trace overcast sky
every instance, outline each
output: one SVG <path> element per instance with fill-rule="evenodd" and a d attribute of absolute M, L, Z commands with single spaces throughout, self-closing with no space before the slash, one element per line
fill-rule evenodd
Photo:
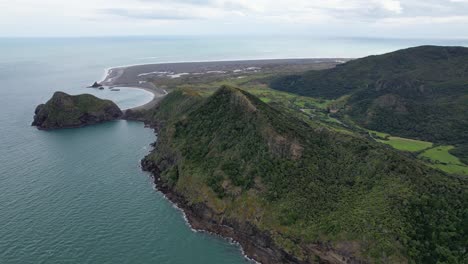
<path fill-rule="evenodd" d="M 0 0 L 0 36 L 78 36 L 127 35 L 178 35 L 247 34 L 303 34 L 321 36 L 419 38 L 468 38 L 468 0 L 248 0 Z"/>

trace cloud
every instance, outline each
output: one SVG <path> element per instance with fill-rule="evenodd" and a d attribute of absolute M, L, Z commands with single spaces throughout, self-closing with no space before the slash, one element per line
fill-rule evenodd
<path fill-rule="evenodd" d="M 301 22 L 318 23 L 325 23 L 331 20 L 344 20 L 349 19 L 367 21 L 402 13 L 403 8 L 399 1 L 395 0 L 330 0 L 326 1 L 308 0 L 276 0 L 275 2 L 267 0 L 159 0 L 136 0 L 132 1 L 128 0 L 123 0 L 119 5 L 109 8 L 101 8 L 98 13 L 104 14 L 142 20 L 183 20 L 232 18 L 237 16 L 241 16 L 260 21 L 267 21 L 273 19 L 295 23 Z M 135 4 L 135 1 L 141 4 Z"/>
<path fill-rule="evenodd" d="M 189 0 L 176 0 L 172 1 L 166 0 L 161 0 L 157 1 L 153 0 L 137 0 L 142 4 L 138 5 L 132 4 L 125 5 L 121 3 L 119 7 L 103 8 L 98 10 L 99 13 L 107 15 L 125 17 L 129 19 L 148 20 L 192 20 L 213 19 L 217 19 L 225 17 L 240 16 L 244 16 L 244 10 L 250 10 L 250 7 L 245 6 L 240 3 L 230 3 L 229 1 Z"/>
<path fill-rule="evenodd" d="M 403 9 L 401 5 L 400 1 L 392 0 L 385 0 L 381 1 L 381 4 L 384 9 L 389 11 L 395 13 L 399 14 L 402 13 Z"/>
<path fill-rule="evenodd" d="M 0 1 L 0 9 L 3 13 L 0 17 L 0 35 L 17 34 L 28 34 L 28 32 L 66 32 L 65 25 L 73 32 L 89 32 L 94 35 L 103 30 L 112 34 L 124 35 L 130 32 L 154 32 L 155 23 L 164 24 L 165 29 L 170 32 L 197 34 L 216 33 L 235 33 L 240 34 L 246 31 L 264 33 L 304 32 L 302 33 L 319 32 L 336 35 L 349 34 L 386 35 L 385 29 L 392 27 L 400 27 L 399 35 L 441 35 L 458 30 L 458 35 L 468 35 L 468 29 L 465 17 L 468 13 L 468 0 L 273 0 L 66 0 L 26 0 Z M 441 25 L 436 31 L 429 23 Z M 416 31 L 412 26 L 419 26 Z"/>
<path fill-rule="evenodd" d="M 175 10 L 158 10 L 136 9 L 112 8 L 102 9 L 99 11 L 103 14 L 118 16 L 134 19 L 153 20 L 182 20 L 201 19 L 193 14 L 188 13 Z"/>

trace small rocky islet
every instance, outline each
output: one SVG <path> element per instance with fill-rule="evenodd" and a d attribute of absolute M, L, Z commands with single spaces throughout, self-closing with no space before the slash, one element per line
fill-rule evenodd
<path fill-rule="evenodd" d="M 95 82 L 90 86 L 87 88 L 103 88 L 103 85 L 97 82 Z"/>
<path fill-rule="evenodd" d="M 36 107 L 34 119 L 31 126 L 35 126 L 41 130 L 48 130 L 64 128 L 74 128 L 115 120 L 120 118 L 124 115 L 122 111 L 113 101 L 100 99 L 90 94 L 70 95 L 63 92 L 55 92 L 51 99 L 47 102 Z"/>

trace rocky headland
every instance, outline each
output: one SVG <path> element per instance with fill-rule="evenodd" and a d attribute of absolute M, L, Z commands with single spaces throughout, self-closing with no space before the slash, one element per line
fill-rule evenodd
<path fill-rule="evenodd" d="M 47 130 L 65 128 L 75 128 L 118 119 L 122 117 L 123 113 L 119 107 L 112 101 L 100 99 L 90 94 L 85 94 L 73 96 L 62 92 L 55 92 L 51 99 L 46 103 L 36 107 L 34 119 L 32 125 L 42 130 Z"/>

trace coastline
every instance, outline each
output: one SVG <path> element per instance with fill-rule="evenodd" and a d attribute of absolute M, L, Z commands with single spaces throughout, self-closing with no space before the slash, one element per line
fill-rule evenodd
<path fill-rule="evenodd" d="M 108 67 L 104 69 L 104 74 L 99 83 L 105 82 L 109 75 L 110 71 L 119 69 L 124 70 L 130 68 L 153 67 L 157 67 L 185 65 L 193 65 L 202 64 L 206 65 L 210 64 L 219 66 L 219 65 L 240 63 L 238 64 L 270 64 L 274 63 L 279 64 L 290 64 L 299 63 L 306 64 L 324 62 L 333 62 L 336 64 L 341 64 L 356 58 L 343 58 L 339 57 L 333 58 L 309 58 L 299 57 L 297 58 L 274 58 L 252 59 L 244 59 L 222 60 L 206 60 L 184 61 L 169 61 L 149 63 L 133 64 L 124 65 Z"/>
<path fill-rule="evenodd" d="M 127 88 L 138 89 L 143 90 L 152 94 L 153 96 L 153 98 L 148 102 L 142 105 L 126 109 L 122 110 L 125 111 L 129 110 L 134 111 L 148 110 L 156 106 L 159 101 L 162 100 L 163 97 L 168 94 L 166 90 L 162 89 L 165 93 L 163 94 L 157 93 L 155 90 L 143 87 L 125 87 Z M 114 87 L 118 87 L 120 86 L 116 86 Z"/>
<path fill-rule="evenodd" d="M 174 201 L 169 198 L 167 194 L 158 188 L 156 177 L 152 174 L 150 172 L 150 177 L 151 177 L 154 189 L 162 194 L 162 195 L 167 201 L 171 203 L 171 205 L 181 213 L 184 220 L 186 224 L 191 230 L 192 232 L 199 233 L 204 233 L 209 234 L 209 235 L 218 237 L 229 242 L 229 243 L 238 247 L 241 253 L 246 260 L 252 263 L 258 264 L 262 264 L 254 259 L 249 257 L 244 250 L 241 244 L 237 241 L 229 237 L 226 237 L 210 231 L 202 229 L 196 229 L 193 227 L 191 222 L 187 216 L 186 210 L 185 212 L 183 208 L 182 208 Z"/>
<path fill-rule="evenodd" d="M 283 66 L 290 68 L 330 68 L 350 60 L 346 58 L 303 58 L 299 59 L 277 59 L 255 60 L 208 61 L 159 63 L 118 66 L 105 69 L 105 77 L 99 83 L 105 86 L 126 86 L 155 88 L 147 79 L 164 78 L 175 79 L 180 78 L 185 75 L 213 75 L 225 73 L 249 73 L 277 68 Z"/>
<path fill-rule="evenodd" d="M 268 232 L 260 230 L 252 224 L 239 222 L 233 219 L 225 219 L 212 211 L 209 207 L 202 203 L 192 204 L 176 191 L 171 189 L 160 177 L 160 171 L 157 165 L 149 161 L 144 157 L 141 162 L 141 168 L 145 171 L 150 172 L 156 190 L 160 192 L 176 207 L 182 211 L 183 215 L 193 232 L 205 232 L 219 236 L 240 246 L 241 251 L 247 260 L 265 264 L 282 263 L 297 263 L 302 264 L 308 263 L 298 259 L 277 246 Z M 217 74 L 228 71 L 235 72 L 240 67 L 244 69 L 254 69 L 256 73 L 260 67 L 277 67 L 277 65 L 306 65 L 323 63 L 323 61 L 315 59 L 291 60 L 249 61 L 207 62 L 159 64 L 149 64 L 125 67 L 110 68 L 108 74 L 101 84 L 114 87 L 124 86 L 144 89 L 155 94 L 154 100 L 144 105 L 130 109 L 133 110 L 146 110 L 155 107 L 167 93 L 163 88 L 157 88 L 151 81 L 146 80 L 147 74 L 154 74 L 156 78 L 171 78 L 168 73 L 174 74 L 183 81 L 181 73 L 194 74 Z M 335 253 L 328 244 L 313 244 L 303 249 L 321 257 L 321 263 L 343 263 L 343 257 Z M 148 127 L 153 128 L 155 133 L 159 133 L 159 125 L 150 125 L 143 118 L 135 121 L 143 121 Z M 326 62 L 327 66 L 331 63 L 340 64 L 334 59 Z M 127 116 L 123 119 L 134 120 L 131 116 Z M 354 259 L 346 259 L 352 263 Z M 156 146 L 157 141 L 151 145 Z"/>
<path fill-rule="evenodd" d="M 115 80 L 125 71 L 125 68 L 117 67 L 115 68 L 106 68 L 105 71 L 106 73 L 102 80 L 98 82 L 100 84 L 104 86 L 113 87 L 123 87 L 128 88 L 139 89 L 143 90 L 152 94 L 153 96 L 152 100 L 142 105 L 137 106 L 132 108 L 125 109 L 124 112 L 129 110 L 134 111 L 147 110 L 157 105 L 157 104 L 164 96 L 168 94 L 167 90 L 157 88 L 156 86 L 151 83 L 147 82 L 129 85 L 124 84 Z M 117 75 L 115 75 L 115 71 L 117 71 Z"/>
<path fill-rule="evenodd" d="M 188 202 L 185 197 L 169 187 L 160 177 L 161 172 L 157 165 L 145 158 L 141 162 L 141 167 L 143 171 L 149 172 L 156 190 L 162 193 L 164 197 L 170 201 L 177 209 L 181 210 L 184 218 L 193 232 L 205 232 L 212 235 L 218 236 L 232 243 L 239 245 L 241 251 L 246 260 L 256 263 L 263 264 L 275 264 L 279 263 L 288 264 L 306 264 L 310 262 L 302 261 L 277 246 L 269 232 L 260 230 L 252 224 L 248 222 L 244 223 L 218 215 L 202 202 L 193 204 Z M 321 243 L 317 244 L 309 244 L 304 246 L 303 250 L 319 257 L 319 263 L 356 264 L 368 263 L 350 256 L 345 256 L 335 251 L 333 247 L 326 243 Z M 158 127 L 152 127 L 157 134 Z"/>
<path fill-rule="evenodd" d="M 104 75 L 98 83 L 104 86 L 111 87 L 117 87 L 138 88 L 150 92 L 154 95 L 153 100 L 143 105 L 126 110 L 148 110 L 155 106 L 164 96 L 168 94 L 165 85 L 160 85 L 158 81 L 178 81 L 190 80 L 194 78 L 221 78 L 225 77 L 242 78 L 254 73 L 272 73 L 283 70 L 286 67 L 295 71 L 302 71 L 308 69 L 323 69 L 330 68 L 350 60 L 345 58 L 294 58 L 290 59 L 270 59 L 248 60 L 212 61 L 182 62 L 155 63 L 131 65 L 111 67 L 104 69 Z"/>
<path fill-rule="evenodd" d="M 203 205 L 202 203 L 190 205 L 183 196 L 172 190 L 163 182 L 159 176 L 160 171 L 154 164 L 146 163 L 144 158 L 141 163 L 142 170 L 149 172 L 154 184 L 154 188 L 158 191 L 178 209 L 182 212 L 183 216 L 192 232 L 203 232 L 220 237 L 239 246 L 241 252 L 248 262 L 262 264 L 267 264 L 284 263 L 291 264 L 295 263 L 304 264 L 279 248 L 275 248 L 274 244 L 268 235 L 260 232 L 259 230 L 255 230 L 253 226 L 249 225 L 249 229 L 247 233 L 238 232 L 227 219 L 225 223 L 218 223 L 213 219 L 208 219 L 212 214 L 209 208 Z M 256 239 L 258 243 L 252 242 Z"/>
<path fill-rule="evenodd" d="M 190 212 L 182 201 L 183 197 L 179 196 L 173 195 L 168 188 L 163 188 L 163 185 L 158 181 L 159 177 L 155 174 L 144 167 L 142 162 L 141 166 L 141 170 L 149 172 L 151 178 L 154 185 L 154 189 L 161 193 L 165 199 L 167 199 L 176 209 L 180 211 L 187 225 L 191 230 L 193 232 L 202 232 L 219 237 L 239 247 L 239 249 L 244 258 L 250 263 L 261 264 L 246 252 L 243 245 L 230 236 L 211 230 L 204 228 L 199 224 L 195 227 L 194 214 Z M 139 85 L 129 86 L 117 81 L 118 79 L 123 73 L 127 67 L 138 67 L 143 65 L 134 65 L 130 66 L 122 66 L 105 69 L 105 74 L 102 80 L 97 83 L 111 87 L 124 87 L 144 90 L 153 94 L 153 99 L 148 103 L 135 107 L 124 110 L 125 111 L 138 111 L 151 109 L 157 105 L 168 92 L 164 89 L 162 89 L 163 94 L 156 91 L 156 86 L 147 82 L 143 83 L 139 82 Z M 154 133 L 157 134 L 157 128 L 154 128 Z M 143 120 L 134 120 L 137 121 L 141 121 L 145 123 Z M 124 117 L 124 119 L 128 119 L 128 117 Z M 157 141 L 153 143 L 156 144 Z"/>

